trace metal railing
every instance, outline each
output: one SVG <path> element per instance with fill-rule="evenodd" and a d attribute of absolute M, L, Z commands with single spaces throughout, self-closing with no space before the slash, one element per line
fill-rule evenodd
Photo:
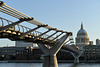
<path fill-rule="evenodd" d="M 18 31 L 24 33 L 32 29 L 22 25 L 17 24 L 19 25 L 16 25 L 8 29 L 11 29 L 15 31 Z M 3 27 L 10 24 L 15 23 L 13 22 L 8 20 L 1 17 L 0 18 L 0 26 Z M 33 36 L 38 36 L 43 33 L 40 32 L 38 31 L 35 31 L 28 33 Z M 40 37 L 45 38 L 46 38 L 50 35 L 44 34 L 44 35 Z M 55 37 L 51 37 L 48 39 L 52 39 L 51 40 Z"/>

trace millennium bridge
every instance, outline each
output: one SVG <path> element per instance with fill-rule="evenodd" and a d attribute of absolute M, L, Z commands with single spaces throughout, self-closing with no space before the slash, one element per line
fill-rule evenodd
<path fill-rule="evenodd" d="M 71 52 L 75 59 L 75 63 L 79 63 L 79 59 L 78 59 L 81 53 L 80 51 L 75 48 L 72 47 L 68 44 L 67 43 L 73 39 L 70 39 L 70 36 L 72 36 L 72 32 L 69 32 L 65 31 L 55 28 L 43 23 L 38 21 L 39 20 L 36 20 L 32 17 L 30 17 L 18 11 L 13 8 L 12 8 L 7 5 L 2 1 L 0 1 L 0 12 L 4 13 L 17 19 L 19 19 L 15 22 L 11 21 L 4 18 L 0 17 L 0 38 L 7 38 L 13 41 L 19 41 L 30 42 L 37 43 L 37 44 L 41 50 L 44 54 L 43 65 L 43 67 L 58 67 L 58 63 L 57 60 L 56 55 L 60 49 L 61 49 L 61 50 L 66 52 L 67 51 Z M 29 28 L 28 25 L 21 25 L 21 23 L 26 23 L 24 22 L 31 23 L 29 24 L 34 25 L 33 27 Z M 40 29 L 41 27 L 44 32 L 36 31 L 38 30 Z M 48 33 L 52 31 L 53 31 L 53 33 Z M 46 29 L 46 31 L 43 30 Z"/>

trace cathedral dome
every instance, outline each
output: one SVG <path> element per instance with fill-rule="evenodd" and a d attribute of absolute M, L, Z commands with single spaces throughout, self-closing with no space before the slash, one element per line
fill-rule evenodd
<path fill-rule="evenodd" d="M 83 28 L 83 24 L 81 24 L 81 29 L 78 31 L 77 36 L 88 36 L 87 33 Z"/>
<path fill-rule="evenodd" d="M 82 36 L 88 36 L 86 31 L 84 29 L 80 29 L 77 34 L 77 36 L 81 35 Z"/>
<path fill-rule="evenodd" d="M 89 38 L 87 33 L 83 28 L 83 24 L 81 24 L 81 29 L 78 31 L 76 39 L 76 45 L 81 49 L 79 50 L 83 50 L 83 48 L 85 45 L 89 45 Z"/>

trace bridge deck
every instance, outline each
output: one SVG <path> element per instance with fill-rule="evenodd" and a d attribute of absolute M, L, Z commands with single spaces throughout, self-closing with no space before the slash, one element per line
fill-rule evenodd
<path fill-rule="evenodd" d="M 35 40 L 32 39 L 36 37 L 38 37 L 34 34 L 30 34 L 30 33 L 26 35 L 24 35 L 24 36 L 20 38 L 16 38 L 19 36 L 25 32 L 23 32 L 16 30 L 12 29 L 14 28 L 9 28 L 9 29 L 1 31 L 0 32 L 0 38 L 9 38 L 9 39 L 14 41 L 18 41 L 22 40 L 20 41 L 31 42 L 38 43 L 49 44 L 54 44 L 55 41 L 54 41 L 51 43 L 49 42 L 52 40 L 48 39 L 44 42 L 42 40 L 46 39 L 42 37 L 40 37 Z M 2 27 L 1 25 L 0 28 Z"/>

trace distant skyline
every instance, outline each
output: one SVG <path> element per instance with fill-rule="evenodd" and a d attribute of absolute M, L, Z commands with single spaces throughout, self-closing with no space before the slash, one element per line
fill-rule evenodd
<path fill-rule="evenodd" d="M 95 45 L 95 41 L 97 38 L 100 39 L 100 30 L 99 32 L 100 26 L 100 0 L 8 0 L 10 1 L 6 0 L 0 0 L 3 1 L 9 6 L 27 15 L 31 17 L 33 17 L 37 20 L 41 22 L 49 25 L 58 29 L 64 30 L 69 32 L 73 32 L 73 34 L 74 40 L 76 36 L 78 31 L 79 30 L 81 26 L 81 22 L 83 22 L 84 29 L 86 30 L 90 39 L 90 41 L 93 41 Z M 7 44 L 10 46 L 14 44 L 14 42 L 9 41 L 11 40 L 6 40 L 0 39 L 0 43 L 3 45 L 0 45 L 1 46 L 7 46 Z M 3 17 L 9 20 L 13 21 L 17 21 L 17 19 L 12 19 L 7 15 L 4 14 L 0 12 L 0 17 Z"/>

